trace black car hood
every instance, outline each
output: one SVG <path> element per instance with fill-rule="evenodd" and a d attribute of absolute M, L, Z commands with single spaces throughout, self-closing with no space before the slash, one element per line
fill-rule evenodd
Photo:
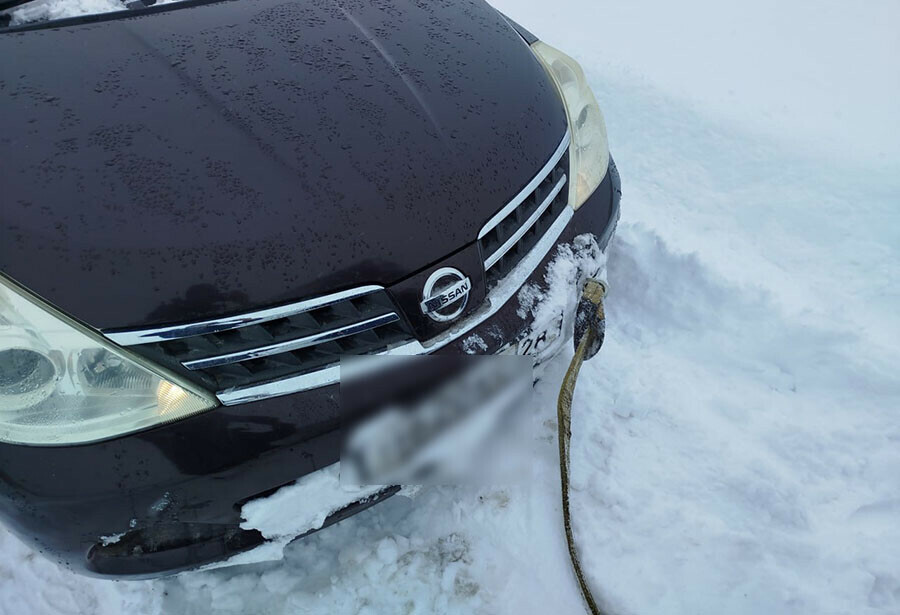
<path fill-rule="evenodd" d="M 232 0 L 101 22 L 0 35 L 0 180 L 0 269 L 72 315 L 100 329 L 195 320 L 299 299 L 364 284 L 390 284 L 430 265 L 475 240 L 481 226 L 528 183 L 555 150 L 566 130 L 565 112 L 552 85 L 526 45 L 501 16 L 481 0 L 418 2 L 411 0 Z"/>

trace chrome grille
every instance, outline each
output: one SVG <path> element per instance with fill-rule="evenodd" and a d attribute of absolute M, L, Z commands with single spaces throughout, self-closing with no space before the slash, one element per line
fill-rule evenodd
<path fill-rule="evenodd" d="M 515 267 L 537 244 L 554 222 L 567 208 L 569 192 L 568 176 L 569 170 L 568 133 L 557 150 L 536 178 L 509 204 L 501 210 L 482 228 L 478 237 L 489 289 L 509 274 Z"/>
<path fill-rule="evenodd" d="M 412 341 L 412 335 L 385 290 L 379 287 L 365 288 L 244 315 L 232 320 L 226 319 L 146 332 L 105 332 L 108 337 L 156 362 L 221 393 L 320 370 L 336 365 L 342 355 L 377 354 Z"/>

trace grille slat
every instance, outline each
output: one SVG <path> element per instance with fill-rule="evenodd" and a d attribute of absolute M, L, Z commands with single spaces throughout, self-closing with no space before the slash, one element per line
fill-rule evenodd
<path fill-rule="evenodd" d="M 568 145 L 567 139 L 542 172 L 531 185 L 532 191 L 513 202 L 514 207 L 507 206 L 491 219 L 478 236 L 484 264 L 489 291 L 513 269 L 539 242 L 567 206 L 569 193 L 569 156 L 564 147 Z"/>
<path fill-rule="evenodd" d="M 354 323 L 330 329 L 309 334 L 299 338 L 276 342 L 262 346 L 256 346 L 219 355 L 183 362 L 184 366 L 191 370 L 203 369 L 220 365 L 242 362 L 246 360 L 281 354 L 324 343 L 329 341 L 361 334 L 371 329 L 397 321 L 401 318 L 394 312 L 386 314 Z"/>
<path fill-rule="evenodd" d="M 350 292 L 348 298 L 341 301 L 327 300 L 321 306 L 309 301 L 284 307 L 279 312 L 267 311 L 268 318 L 194 335 L 130 346 L 135 350 L 151 359 L 221 392 L 225 390 L 251 386 L 336 365 L 342 355 L 378 353 L 398 344 L 410 342 L 413 337 L 385 289 L 378 288 L 365 294 Z"/>
<path fill-rule="evenodd" d="M 560 195 L 567 184 L 567 177 L 563 175 L 549 194 L 544 198 L 539 206 L 513 231 L 509 235 L 499 247 L 485 259 L 485 269 L 489 270 L 512 248 L 522 240 L 527 238 L 529 232 L 539 230 L 534 227 L 540 220 L 542 216 L 553 204 L 555 199 Z M 516 219 L 522 216 L 509 216 Z M 528 200 L 522 205 L 527 206 Z M 498 229 L 506 225 L 502 224 Z"/>

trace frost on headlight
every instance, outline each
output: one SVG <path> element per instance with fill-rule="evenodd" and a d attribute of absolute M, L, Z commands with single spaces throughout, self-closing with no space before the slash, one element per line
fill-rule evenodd
<path fill-rule="evenodd" d="M 114 345 L 97 333 L 65 316 L 5 278 L 0 277 L 0 441 L 34 445 L 58 445 L 83 443 L 107 439 L 185 417 L 215 407 L 218 403 L 210 394 L 183 382 Z"/>
<path fill-rule="evenodd" d="M 583 71 L 578 62 L 555 48 L 540 41 L 531 47 L 557 86 L 566 107 L 572 138 L 570 149 L 570 203 L 576 211 L 591 195 L 605 178 L 609 164 L 609 151 L 606 127 L 602 113 Z"/>

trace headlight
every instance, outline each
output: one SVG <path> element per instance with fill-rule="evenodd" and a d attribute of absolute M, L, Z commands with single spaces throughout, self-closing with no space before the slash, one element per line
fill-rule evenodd
<path fill-rule="evenodd" d="M 173 376 L 114 345 L 97 333 L 67 317 L 0 275 L 0 441 L 33 445 L 68 445 L 103 440 L 178 419 L 213 408 L 218 404 L 213 396 Z"/>
<path fill-rule="evenodd" d="M 570 203 L 576 211 L 591 195 L 605 178 L 609 164 L 609 151 L 605 123 L 598 104 L 581 67 L 576 61 L 560 51 L 542 42 L 538 41 L 531 46 L 534 51 L 556 84 L 566 106 L 572 138 L 570 149 Z"/>

